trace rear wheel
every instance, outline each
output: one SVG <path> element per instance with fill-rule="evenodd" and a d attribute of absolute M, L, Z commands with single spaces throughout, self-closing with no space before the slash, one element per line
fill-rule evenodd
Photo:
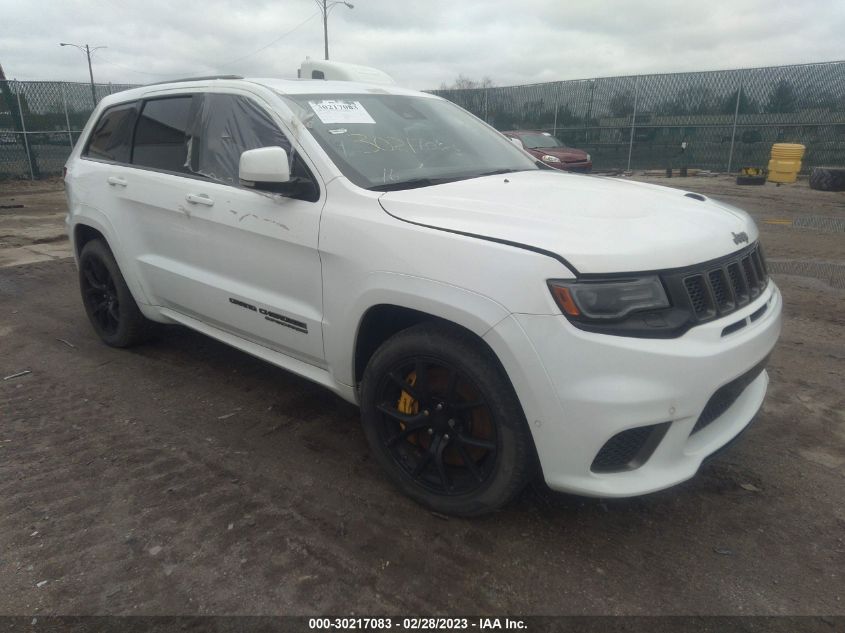
<path fill-rule="evenodd" d="M 505 504 L 521 491 L 536 470 L 533 443 L 520 406 L 512 387 L 492 353 L 466 333 L 447 325 L 426 323 L 402 331 L 383 344 L 369 362 L 362 383 L 362 415 L 365 432 L 375 458 L 402 491 L 434 510 L 455 515 L 472 516 L 492 511 Z"/>
<path fill-rule="evenodd" d="M 153 325 L 140 311 L 128 288 L 111 251 L 102 240 L 96 239 L 85 244 L 79 257 L 79 282 L 83 303 L 90 322 L 98 335 L 106 344 L 116 347 L 126 347 L 139 343 L 146 339 Z"/>

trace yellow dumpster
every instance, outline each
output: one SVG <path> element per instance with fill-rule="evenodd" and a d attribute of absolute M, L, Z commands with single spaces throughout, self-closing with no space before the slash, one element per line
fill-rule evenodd
<path fill-rule="evenodd" d="M 777 143 L 772 146 L 770 161 L 768 165 L 768 181 L 778 183 L 794 183 L 801 168 L 801 163 L 805 150 L 805 146 L 801 144 L 781 143 Z"/>

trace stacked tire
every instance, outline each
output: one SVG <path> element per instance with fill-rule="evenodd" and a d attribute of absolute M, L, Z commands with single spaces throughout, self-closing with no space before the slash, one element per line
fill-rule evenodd
<path fill-rule="evenodd" d="M 845 191 L 845 168 L 821 167 L 814 167 L 811 172 L 809 179 L 810 188 L 823 191 Z"/>
<path fill-rule="evenodd" d="M 766 184 L 767 179 L 765 175 L 738 175 L 736 178 L 736 185 L 746 185 L 761 186 Z"/>

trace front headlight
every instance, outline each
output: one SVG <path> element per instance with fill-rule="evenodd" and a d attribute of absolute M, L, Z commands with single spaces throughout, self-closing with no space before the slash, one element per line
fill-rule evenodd
<path fill-rule="evenodd" d="M 546 154 L 541 157 L 541 158 L 544 162 L 557 163 L 558 163 L 562 161 L 558 158 L 554 156 Z"/>
<path fill-rule="evenodd" d="M 555 301 L 565 314 L 572 319 L 592 321 L 615 320 L 622 319 L 633 312 L 668 308 L 670 304 L 660 279 L 655 275 L 636 278 L 581 281 L 559 280 L 550 280 L 548 284 Z"/>

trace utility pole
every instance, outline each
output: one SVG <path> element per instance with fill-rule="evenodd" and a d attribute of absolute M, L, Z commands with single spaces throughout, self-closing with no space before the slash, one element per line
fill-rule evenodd
<path fill-rule="evenodd" d="M 70 43 L 60 43 L 59 45 L 63 47 L 66 46 L 72 46 L 77 48 L 81 51 L 86 54 L 89 73 L 91 93 L 92 95 L 92 101 L 95 108 L 97 103 L 91 60 L 91 54 L 96 50 L 108 47 L 104 46 L 90 47 L 87 43 L 84 46 Z"/>
<path fill-rule="evenodd" d="M 322 14 L 323 19 L 324 41 L 324 46 L 325 60 L 329 60 L 328 34 L 328 30 L 327 26 L 328 22 L 328 14 L 336 5 L 344 5 L 350 9 L 354 9 L 354 5 L 344 0 L 315 0 Z"/>
<path fill-rule="evenodd" d="M 328 13 L 328 9 L 326 0 L 323 0 L 323 15 L 324 37 L 324 59 L 329 60 L 328 38 L 327 21 Z"/>

